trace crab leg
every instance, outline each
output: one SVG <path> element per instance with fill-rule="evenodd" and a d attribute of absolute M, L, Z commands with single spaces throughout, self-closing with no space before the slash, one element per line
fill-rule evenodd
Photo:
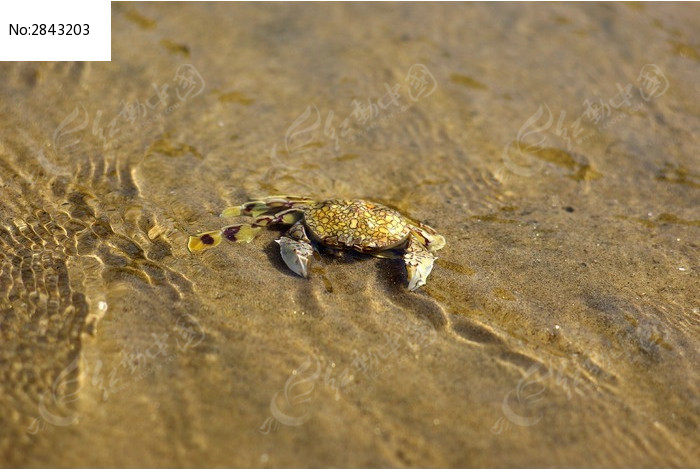
<path fill-rule="evenodd" d="M 413 222 L 412 233 L 417 239 L 419 243 L 431 252 L 434 252 L 441 249 L 445 246 L 445 238 L 437 233 L 434 229 L 420 222 Z"/>
<path fill-rule="evenodd" d="M 288 267 L 297 274 L 308 279 L 308 262 L 313 253 L 313 248 L 303 226 L 302 222 L 297 222 L 279 239 L 275 241 L 280 245 L 281 256 Z"/>
<path fill-rule="evenodd" d="M 201 233 L 197 235 L 189 237 L 187 248 L 191 252 L 198 252 L 218 246 L 224 238 L 234 242 L 249 242 L 253 240 L 261 229 L 260 227 L 256 227 L 249 224 L 238 224 L 225 227 L 223 229 Z"/>
<path fill-rule="evenodd" d="M 239 206 L 228 207 L 221 213 L 220 217 L 230 217 L 244 215 L 257 217 L 257 216 L 268 213 L 274 213 L 278 211 L 302 205 L 307 205 L 314 202 L 311 199 L 293 196 L 273 196 L 247 202 Z"/>
<path fill-rule="evenodd" d="M 290 225 L 295 223 L 303 217 L 303 212 L 297 208 L 288 208 L 290 209 L 283 210 L 276 213 L 270 214 L 265 213 L 254 218 L 252 225 L 258 227 L 277 224 L 285 224 Z"/>
<path fill-rule="evenodd" d="M 409 282 L 408 289 L 414 291 L 424 285 L 433 267 L 433 263 L 438 258 L 412 237 L 411 237 L 403 257 L 405 263 Z"/>
<path fill-rule="evenodd" d="M 232 242 L 250 242 L 256 237 L 261 228 L 270 224 L 292 224 L 299 220 L 303 214 L 299 209 L 293 208 L 281 211 L 273 215 L 262 215 L 255 218 L 251 224 L 238 224 L 230 225 L 216 231 L 205 232 L 194 236 L 190 236 L 188 243 L 188 248 L 190 252 L 195 252 L 205 250 L 217 246 L 224 238 Z"/>

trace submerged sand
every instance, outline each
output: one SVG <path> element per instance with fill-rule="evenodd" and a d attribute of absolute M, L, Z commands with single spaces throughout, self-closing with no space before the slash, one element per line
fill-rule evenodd
<path fill-rule="evenodd" d="M 5 63 L 0 65 L 0 335 L 0 448 L 3 466 L 459 467 L 586 466 L 621 467 L 698 466 L 699 458 L 698 288 L 700 211 L 698 6 L 693 4 L 437 4 L 206 4 L 112 3 L 112 63 Z M 273 229 L 246 245 L 227 245 L 194 257 L 186 249 L 187 235 L 224 226 L 220 210 L 253 197 L 281 193 L 315 197 L 363 197 L 386 203 L 437 228 L 448 241 L 425 288 L 409 293 L 401 262 L 356 256 L 316 258 L 309 281 L 290 274 L 280 259 Z"/>

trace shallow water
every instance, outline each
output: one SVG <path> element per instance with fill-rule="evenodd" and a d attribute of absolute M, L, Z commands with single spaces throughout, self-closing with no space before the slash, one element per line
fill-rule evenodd
<path fill-rule="evenodd" d="M 112 63 L 5 63 L 0 65 L 0 224 L 1 260 L 0 437 L 3 465 L 320 466 L 497 466 L 698 466 L 698 442 L 698 253 L 700 218 L 698 5 L 691 4 L 498 5 L 470 4 L 112 4 Z M 310 281 L 295 277 L 283 266 L 272 229 L 248 245 L 226 245 L 194 257 L 186 251 L 187 235 L 222 226 L 221 209 L 253 197 L 278 193 L 374 199 L 436 227 L 448 241 L 425 288 L 410 294 L 401 262 L 357 256 L 315 258 Z"/>

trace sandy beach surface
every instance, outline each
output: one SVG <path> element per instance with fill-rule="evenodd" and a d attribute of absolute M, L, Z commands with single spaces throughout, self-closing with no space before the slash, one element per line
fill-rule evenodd
<path fill-rule="evenodd" d="M 700 81 L 699 5 L 695 4 L 344 4 L 112 3 L 112 61 L 97 63 L 1 63 L 0 77 L 0 462 L 3 466 L 294 467 L 694 467 L 700 466 L 699 409 Z M 354 255 L 315 257 L 308 281 L 290 273 L 279 256 L 278 229 L 267 230 L 249 244 L 226 244 L 195 256 L 186 250 L 187 236 L 231 223 L 218 216 L 225 207 L 273 194 L 372 199 L 432 225 L 448 240 L 425 287 L 409 293 L 402 261 Z"/>

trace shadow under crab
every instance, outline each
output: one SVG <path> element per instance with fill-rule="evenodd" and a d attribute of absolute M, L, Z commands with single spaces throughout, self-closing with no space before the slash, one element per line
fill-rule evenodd
<path fill-rule="evenodd" d="M 262 228 L 271 225 L 292 225 L 277 242 L 285 264 L 295 273 L 306 278 L 309 274 L 309 263 L 314 251 L 322 247 L 326 251 L 354 251 L 382 258 L 403 259 L 408 277 L 408 287 L 412 292 L 424 285 L 437 258 L 434 253 L 444 247 L 445 239 L 429 226 L 411 219 L 388 207 L 374 202 L 358 199 L 334 199 L 319 201 L 295 196 L 273 196 L 247 202 L 240 206 L 227 208 L 222 212 L 221 217 L 246 216 L 254 217 L 251 223 L 229 225 L 219 230 L 202 233 L 189 237 L 188 248 L 190 252 L 202 251 L 219 245 L 223 239 L 235 242 L 249 242 L 254 239 Z"/>

